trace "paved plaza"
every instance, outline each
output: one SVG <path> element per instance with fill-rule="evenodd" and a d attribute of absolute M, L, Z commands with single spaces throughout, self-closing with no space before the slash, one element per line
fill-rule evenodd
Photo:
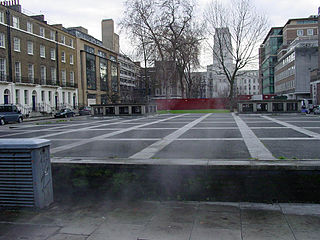
<path fill-rule="evenodd" d="M 10 124 L 0 127 L 0 138 L 43 138 L 51 141 L 51 148 L 52 160 L 58 162 L 80 162 L 84 161 L 122 163 L 163 163 L 172 162 L 180 164 L 190 163 L 190 159 L 195 164 L 208 164 L 220 161 L 232 161 L 259 160 L 263 161 L 276 160 L 293 160 L 314 161 L 320 159 L 320 116 L 295 114 L 287 115 L 247 115 L 225 114 L 165 114 L 148 117 L 122 118 L 103 118 L 81 117 L 65 120 L 52 119 L 35 122 L 26 122 L 22 124 Z"/>
<path fill-rule="evenodd" d="M 0 240 L 16 240 L 20 239 L 29 240 L 210 240 L 312 240 L 319 239 L 320 230 L 320 216 L 319 205 L 311 204 L 263 204 L 241 203 L 171 202 L 131 202 L 85 201 L 66 204 L 56 203 L 46 210 L 38 211 L 25 210 L 19 212 L 6 210 L 0 214 Z"/>

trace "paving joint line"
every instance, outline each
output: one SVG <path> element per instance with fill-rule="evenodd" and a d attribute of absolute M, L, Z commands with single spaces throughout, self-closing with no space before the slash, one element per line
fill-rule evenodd
<path fill-rule="evenodd" d="M 289 123 L 276 119 L 266 116 L 261 116 L 264 118 L 269 120 L 273 122 L 287 127 L 291 129 L 304 134 L 314 138 L 320 140 L 320 134 L 318 133 L 313 132 L 308 130 L 301 127 L 299 127 Z"/>
<path fill-rule="evenodd" d="M 244 121 L 238 116 L 236 116 L 233 112 L 232 115 L 234 118 L 238 126 L 244 141 L 251 156 L 253 158 L 261 160 L 276 160 L 276 159 L 272 154 L 263 144 L 259 139 Z"/>
<path fill-rule="evenodd" d="M 163 138 L 163 140 L 157 142 L 151 145 L 139 152 L 129 157 L 131 159 L 149 159 L 154 156 L 154 155 L 172 142 L 177 139 L 183 134 L 194 126 L 196 125 L 208 117 L 213 114 L 210 113 L 203 116 L 197 119 L 182 127 L 170 134 Z"/>
<path fill-rule="evenodd" d="M 55 153 L 59 152 L 72 148 L 76 147 L 98 140 L 113 136 L 126 132 L 142 127 L 165 121 L 165 120 L 172 119 L 180 117 L 181 116 L 175 116 L 167 118 L 151 122 L 142 124 L 132 127 L 124 129 L 119 130 L 114 132 L 105 134 L 100 136 L 87 139 L 80 142 L 73 143 L 63 146 L 58 147 L 51 149 L 51 153 Z M 126 120 L 129 121 L 131 120 Z"/>

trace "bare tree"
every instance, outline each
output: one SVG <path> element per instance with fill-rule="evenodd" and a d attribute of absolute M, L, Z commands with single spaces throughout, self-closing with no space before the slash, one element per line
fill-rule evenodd
<path fill-rule="evenodd" d="M 149 56 L 147 52 L 152 50 L 154 59 L 163 62 L 159 65 L 162 67 L 161 81 L 165 86 L 167 98 L 168 96 L 168 90 L 172 84 L 176 84 L 172 80 L 176 73 L 176 67 L 175 63 L 173 72 L 168 72 L 165 67 L 167 62 L 176 63 L 178 56 L 178 49 L 186 42 L 181 40 L 185 38 L 185 32 L 189 29 L 194 17 L 194 3 L 190 0 L 127 0 L 125 4 L 126 6 L 125 14 L 121 23 L 122 27 L 129 31 L 140 44 L 146 60 L 146 56 Z"/>
<path fill-rule="evenodd" d="M 262 41 L 268 26 L 266 17 L 258 12 L 251 3 L 250 0 L 232 0 L 230 7 L 218 1 L 212 1 L 209 5 L 205 13 L 204 18 L 208 26 L 208 32 L 214 40 L 214 44 L 211 48 L 214 60 L 217 61 L 217 71 L 223 74 L 228 81 L 230 85 L 228 97 L 229 98 L 230 110 L 233 111 L 233 109 L 235 98 L 235 82 L 238 71 L 255 63 L 258 57 L 258 46 Z"/>

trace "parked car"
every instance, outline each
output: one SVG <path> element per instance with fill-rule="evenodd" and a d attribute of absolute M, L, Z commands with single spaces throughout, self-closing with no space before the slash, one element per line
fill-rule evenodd
<path fill-rule="evenodd" d="M 313 109 L 313 113 L 316 114 L 320 115 L 320 105 L 318 106 Z"/>
<path fill-rule="evenodd" d="M 85 107 L 81 107 L 79 110 L 79 115 L 82 115 L 80 116 L 85 115 L 91 115 L 91 107 L 87 107 L 89 106 Z"/>
<path fill-rule="evenodd" d="M 68 108 L 64 108 L 62 109 L 53 116 L 56 118 L 62 118 L 73 117 L 75 116 L 75 112 Z"/>
<path fill-rule="evenodd" d="M 12 122 L 17 122 L 19 123 L 23 122 L 23 115 L 22 115 L 20 110 L 14 105 L 8 104 L 4 104 L 6 105 L 0 105 L 0 125 L 4 125 L 5 123 Z"/>

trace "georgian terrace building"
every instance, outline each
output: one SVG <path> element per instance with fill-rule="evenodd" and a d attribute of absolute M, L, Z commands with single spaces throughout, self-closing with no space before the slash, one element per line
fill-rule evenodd
<path fill-rule="evenodd" d="M 5 5 L 0 5 L 0 104 L 16 104 L 24 113 L 43 112 L 49 113 L 55 110 L 64 107 L 68 107 L 75 108 L 78 104 L 77 77 L 76 40 L 75 36 L 71 35 L 61 25 L 48 25 L 44 19 L 44 15 L 34 16 L 27 16 L 21 12 L 21 5 L 11 3 Z"/>

